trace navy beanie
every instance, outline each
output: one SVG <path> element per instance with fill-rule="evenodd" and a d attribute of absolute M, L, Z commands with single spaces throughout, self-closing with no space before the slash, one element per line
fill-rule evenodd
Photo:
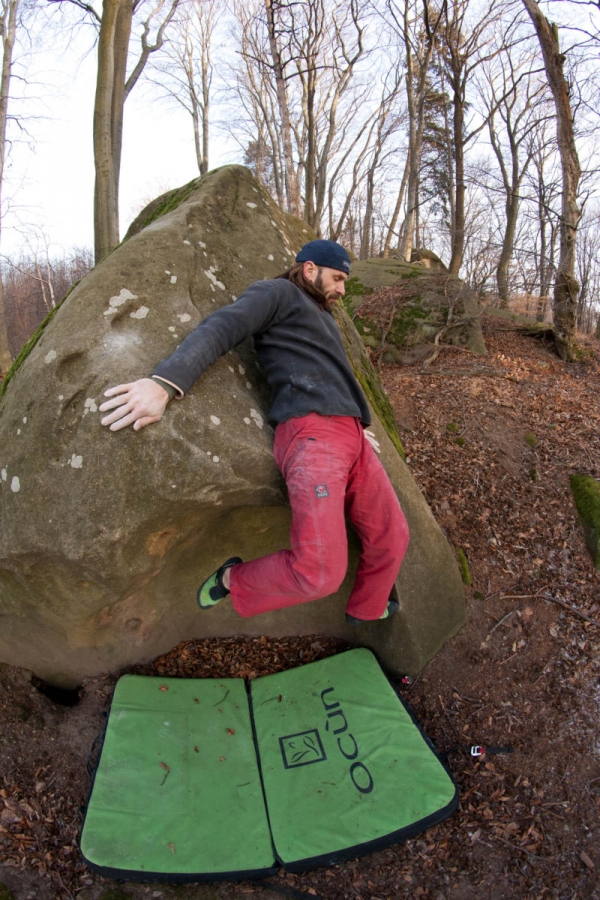
<path fill-rule="evenodd" d="M 296 257 L 296 262 L 300 262 L 311 261 L 318 266 L 327 267 L 341 271 L 349 274 L 351 261 L 348 252 L 338 243 L 330 240 L 318 239 L 309 242 L 302 247 Z"/>

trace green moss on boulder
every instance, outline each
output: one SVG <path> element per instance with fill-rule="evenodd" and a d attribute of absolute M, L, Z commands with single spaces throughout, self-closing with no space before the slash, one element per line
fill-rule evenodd
<path fill-rule="evenodd" d="M 588 475 L 572 475 L 570 479 L 571 488 L 577 510 L 582 521 L 587 545 L 593 560 L 596 570 L 600 572 L 600 481 Z"/>
<path fill-rule="evenodd" d="M 79 281 L 73 285 L 58 304 L 54 307 L 37 328 L 31 337 L 20 350 L 8 371 L 0 387 L 0 399 L 2 398 L 7 388 L 9 383 L 32 351 L 42 336 L 47 326 L 53 319 L 62 304 L 79 283 Z"/>
<path fill-rule="evenodd" d="M 472 582 L 467 556 L 462 548 L 458 548 L 457 554 L 462 581 L 466 585 L 470 585 Z"/>

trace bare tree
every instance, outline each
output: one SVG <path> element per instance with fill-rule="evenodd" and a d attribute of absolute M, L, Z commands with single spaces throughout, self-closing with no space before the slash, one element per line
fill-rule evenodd
<path fill-rule="evenodd" d="M 287 94 L 285 64 L 282 59 L 280 44 L 282 37 L 283 27 L 280 21 L 282 12 L 290 7 L 281 0 L 264 0 L 266 15 L 268 36 L 272 67 L 282 127 L 283 153 L 285 177 L 285 183 L 288 211 L 294 215 L 299 215 L 299 193 L 297 175 L 295 170 L 293 153 L 291 120 Z M 292 61 L 288 58 L 288 64 Z"/>
<path fill-rule="evenodd" d="M 155 67 L 160 76 L 154 82 L 166 95 L 191 116 L 197 165 L 200 175 L 207 174 L 209 167 L 209 118 L 214 70 L 212 51 L 215 31 L 224 10 L 223 0 L 189 0 L 180 4 L 170 30 L 170 39 Z"/>
<path fill-rule="evenodd" d="M 91 251 L 84 249 L 75 249 L 69 253 L 57 256 L 51 255 L 47 241 L 42 234 L 40 241 L 28 241 L 29 246 L 16 258 L 7 258 L 2 261 L 1 273 L 4 285 L 7 320 L 7 330 L 12 351 L 16 354 L 52 309 L 64 296 L 72 285 L 79 280 L 91 269 L 93 262 Z"/>
<path fill-rule="evenodd" d="M 532 216 L 535 220 L 537 228 L 537 237 L 534 241 L 533 255 L 536 268 L 536 280 L 538 297 L 537 322 L 545 321 L 551 287 L 556 269 L 556 250 L 559 220 L 556 204 L 560 196 L 560 176 L 556 168 L 556 139 L 548 134 L 549 121 L 545 120 L 537 131 L 531 166 L 528 176 L 531 204 L 534 209 Z"/>
<path fill-rule="evenodd" d="M 468 145 L 485 126 L 485 120 L 466 122 L 466 115 L 468 106 L 467 87 L 475 69 L 500 51 L 492 42 L 495 29 L 504 5 L 496 0 L 487 0 L 475 10 L 470 7 L 469 0 L 447 0 L 444 10 L 445 20 L 440 32 L 440 38 L 452 103 L 452 137 L 454 180 L 451 203 L 452 219 L 450 224 L 451 238 L 451 257 L 449 267 L 451 274 L 458 275 L 462 264 L 465 242 L 465 211 L 466 205 L 465 151 Z"/>
<path fill-rule="evenodd" d="M 562 360 L 571 361 L 575 359 L 575 331 L 579 284 L 575 276 L 577 229 L 581 214 L 578 204 L 578 192 L 581 170 L 575 140 L 569 85 L 564 72 L 565 59 L 560 50 L 558 28 L 552 26 L 542 13 L 536 0 L 522 0 L 532 22 L 539 41 L 549 85 L 554 98 L 557 127 L 557 139 L 562 171 L 562 196 L 560 234 L 560 254 L 554 287 L 553 312 L 557 349 Z"/>
<path fill-rule="evenodd" d="M 394 110 L 396 101 L 402 80 L 401 68 L 397 65 L 390 73 L 390 88 L 385 84 L 374 122 L 375 126 L 371 153 L 365 176 L 366 185 L 364 218 L 361 238 L 360 259 L 367 259 L 374 254 L 374 216 L 375 206 L 374 201 L 376 190 L 376 176 L 384 161 L 389 154 L 386 148 L 389 138 L 397 129 L 401 120 Z"/>
<path fill-rule="evenodd" d="M 598 317 L 600 313 L 600 216 L 597 211 L 585 215 L 580 226 L 578 239 L 577 268 L 578 278 L 581 286 L 577 314 L 577 328 L 586 333 L 591 333 L 595 330 Z"/>
<path fill-rule="evenodd" d="M 174 16 L 180 0 L 103 0 L 101 14 L 87 0 L 49 0 L 60 3 L 69 2 L 83 11 L 86 17 L 90 17 L 98 29 L 97 72 L 93 122 L 93 137 L 95 176 L 94 203 L 94 249 L 96 263 L 105 257 L 119 242 L 119 187 L 123 129 L 124 104 L 143 71 L 151 54 L 160 49 L 165 41 L 165 31 Z M 135 13 L 140 19 L 140 53 L 131 71 L 127 76 L 129 49 Z"/>
<path fill-rule="evenodd" d="M 271 146 L 273 176 L 284 186 L 287 210 L 301 215 L 319 233 L 327 205 L 330 171 L 338 172 L 339 155 L 347 153 L 349 143 L 355 146 L 363 132 L 356 118 L 356 105 L 359 99 L 352 91 L 356 68 L 364 55 L 362 14 L 355 0 L 263 0 L 263 7 L 238 2 L 235 6 L 236 15 L 242 26 L 242 51 L 245 67 L 243 76 L 238 72 L 237 91 L 254 93 L 252 100 L 243 100 L 246 111 L 258 115 L 252 140 L 253 147 L 262 149 L 267 141 Z M 358 88 L 365 98 L 368 87 L 362 86 Z"/>
<path fill-rule="evenodd" d="M 18 21 L 20 0 L 2 0 L 0 7 L 0 21 L 2 48 L 2 67 L 0 79 L 0 230 L 2 222 L 2 216 L 1 207 L 3 198 L 4 176 L 7 148 L 7 137 L 8 107 L 10 96 L 11 79 L 13 74 L 13 57 Z M 8 338 L 7 321 L 2 282 L 0 277 L 0 374 L 5 374 L 10 366 L 12 361 Z"/>
<path fill-rule="evenodd" d="M 531 70 L 528 50 L 519 60 L 513 48 L 509 47 L 496 58 L 491 65 L 486 66 L 480 79 L 491 145 L 497 162 L 505 201 L 505 223 L 501 249 L 496 271 L 500 308 L 507 308 L 509 304 L 509 269 L 512 258 L 521 198 L 521 186 L 535 151 L 534 137 L 547 111 L 542 101 L 547 88 L 544 82 L 537 77 L 539 73 Z"/>
<path fill-rule="evenodd" d="M 430 70 L 437 36 L 442 20 L 442 14 L 446 7 L 447 0 L 442 1 L 441 11 L 434 12 L 426 0 L 406 0 L 400 5 L 394 0 L 386 0 L 387 17 L 403 44 L 406 69 L 405 85 L 406 89 L 408 126 L 408 158 L 406 170 L 406 211 L 401 230 L 401 240 L 399 244 L 400 257 L 410 261 L 414 238 L 416 214 L 419 200 L 419 176 L 421 165 L 426 102 L 431 89 Z M 398 209 L 404 192 L 403 184 L 395 207 Z M 392 218 L 395 223 L 398 214 L 396 210 Z"/>

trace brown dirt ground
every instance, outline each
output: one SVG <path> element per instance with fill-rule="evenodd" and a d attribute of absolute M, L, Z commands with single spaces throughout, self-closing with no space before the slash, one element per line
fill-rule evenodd
<path fill-rule="evenodd" d="M 460 810 L 446 822 L 405 843 L 346 864 L 295 876 L 282 872 L 265 883 L 178 886 L 118 884 L 91 874 L 80 861 L 76 840 L 89 780 L 84 766 L 94 738 L 101 729 L 115 682 L 113 676 L 87 680 L 75 707 L 58 706 L 33 687 L 30 673 L 0 665 L 0 879 L 18 900 L 125 900 L 129 898 L 232 900 L 250 895 L 270 900 L 283 896 L 370 900 L 417 898 L 424 900 L 534 900 L 600 898 L 598 825 L 600 809 L 600 575 L 594 571 L 569 492 L 569 474 L 586 473 L 600 478 L 600 347 L 597 341 L 586 345 L 593 355 L 585 364 L 565 365 L 538 341 L 505 330 L 491 318 L 484 324 L 489 356 L 484 360 L 446 348 L 430 368 L 383 366 L 382 376 L 398 422 L 411 469 L 454 549 L 462 548 L 468 559 L 472 583 L 467 589 L 468 623 L 404 692 L 440 751 L 447 752 L 461 792 Z M 339 651 L 340 643 L 318 636 L 311 638 L 214 640 L 184 644 L 142 671 L 200 677 L 249 676 L 294 666 Z M 514 746 L 511 754 L 472 758 L 467 751 L 470 745 Z"/>

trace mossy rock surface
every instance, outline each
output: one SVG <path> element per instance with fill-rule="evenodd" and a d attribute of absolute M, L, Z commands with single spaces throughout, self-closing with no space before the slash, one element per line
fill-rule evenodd
<path fill-rule="evenodd" d="M 597 571 L 600 571 L 600 481 L 588 475 L 571 475 L 570 482 L 575 504 L 583 525 L 586 543 Z"/>
<path fill-rule="evenodd" d="M 206 315 L 234 301 L 250 283 L 281 273 L 290 266 L 300 246 L 315 236 L 305 223 L 284 214 L 246 168 L 235 166 L 221 168 L 150 205 L 123 243 L 79 283 L 53 316 L 12 378 L 0 402 L 0 661 L 28 668 L 45 681 L 64 688 L 76 687 L 84 678 L 150 660 L 186 639 L 244 634 L 259 635 L 328 634 L 371 646 L 390 670 L 416 674 L 465 620 L 464 592 L 454 556 L 401 456 L 402 449 L 389 404 L 356 329 L 340 309 L 338 317 L 348 354 L 373 410 L 373 430 L 382 447 L 381 458 L 406 513 L 412 540 L 396 586 L 402 608 L 385 629 L 352 629 L 343 618 L 359 555 L 358 541 L 349 535 L 349 574 L 335 596 L 254 618 L 240 619 L 228 602 L 200 615 L 195 600 L 198 585 L 231 554 L 250 560 L 288 546 L 290 516 L 285 487 L 273 460 L 269 389 L 251 342 L 244 343 L 210 367 L 181 403 L 173 400 L 161 422 L 134 433 L 130 428 L 113 434 L 101 426 L 99 409 L 105 388 L 146 376 Z"/>
<path fill-rule="evenodd" d="M 441 332 L 441 342 L 463 347 L 478 355 L 486 355 L 487 351 L 481 330 L 479 301 L 474 293 L 466 288 L 463 282 L 444 271 L 429 271 L 422 262 L 408 263 L 402 260 L 377 258 L 351 264 L 350 286 L 345 306 L 360 334 L 366 338 L 365 343 L 373 349 L 377 349 L 390 361 L 409 362 L 423 354 L 418 349 L 433 345 L 437 334 Z"/>

